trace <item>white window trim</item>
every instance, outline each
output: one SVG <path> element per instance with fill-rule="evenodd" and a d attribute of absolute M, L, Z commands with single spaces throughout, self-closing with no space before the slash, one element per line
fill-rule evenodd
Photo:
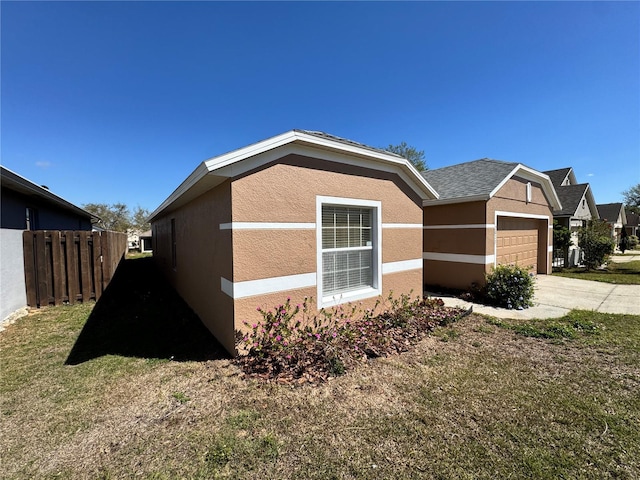
<path fill-rule="evenodd" d="M 323 196 L 317 195 L 316 200 L 316 250 L 317 300 L 319 308 L 335 306 L 340 304 L 378 296 L 382 293 L 382 219 L 381 201 L 338 197 Z M 372 222 L 373 270 L 372 275 L 374 287 L 365 288 L 328 296 L 323 296 L 322 259 L 322 205 L 350 206 L 355 207 L 364 207 L 372 209 Z"/>

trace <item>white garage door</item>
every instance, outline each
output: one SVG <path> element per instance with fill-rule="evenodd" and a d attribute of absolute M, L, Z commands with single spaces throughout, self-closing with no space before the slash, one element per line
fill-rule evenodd
<path fill-rule="evenodd" d="M 531 268 L 532 273 L 537 273 L 538 249 L 538 220 L 522 218 L 502 217 L 498 217 L 497 234 L 497 246 L 496 251 L 498 264 L 516 264 L 522 267 Z"/>

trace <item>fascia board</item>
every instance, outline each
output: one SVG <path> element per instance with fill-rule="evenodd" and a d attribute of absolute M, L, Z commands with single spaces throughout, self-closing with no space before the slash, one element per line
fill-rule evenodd
<path fill-rule="evenodd" d="M 478 195 L 471 196 L 450 198 L 430 200 L 423 200 L 423 207 L 435 206 L 452 204 L 473 202 L 478 201 L 488 201 L 490 198 L 490 196 L 486 194 Z"/>
<path fill-rule="evenodd" d="M 587 201 L 592 219 L 600 219 L 599 214 L 593 193 L 591 189 L 590 184 L 588 184 L 584 195 Z"/>
<path fill-rule="evenodd" d="M 626 225 L 627 223 L 626 213 L 624 207 L 624 203 L 621 208 L 620 218 L 621 220 L 622 225 Z"/>
<path fill-rule="evenodd" d="M 192 173 L 149 217 L 150 222 L 188 193 L 208 174 L 223 177 L 231 178 L 292 153 L 300 153 L 332 161 L 366 167 L 398 174 L 422 199 L 438 198 L 437 192 L 406 159 L 329 139 L 325 139 L 295 131 L 290 131 L 285 133 L 202 162 Z"/>
<path fill-rule="evenodd" d="M 490 194 L 491 198 L 505 185 L 508 180 L 517 175 L 517 176 L 530 181 L 540 183 L 545 193 L 550 200 L 554 211 L 558 210 L 562 210 L 562 206 L 555 190 L 549 176 L 543 173 L 520 164 L 518 164 L 498 185 Z"/>
<path fill-rule="evenodd" d="M 157 209 L 152 212 L 148 219 L 149 223 L 156 218 L 166 209 L 177 200 L 181 197 L 186 194 L 186 192 L 195 186 L 208 172 L 205 162 L 202 162 L 172 193 Z"/>
<path fill-rule="evenodd" d="M 332 149 L 314 143 L 310 145 L 303 142 L 297 142 L 282 146 L 276 150 L 270 150 L 256 155 L 241 162 L 232 163 L 215 170 L 216 175 L 227 177 L 233 177 L 240 175 L 290 154 L 296 154 L 333 162 L 341 163 L 396 174 L 419 195 L 421 199 L 437 198 L 437 193 L 414 168 L 413 172 L 403 167 L 407 167 L 408 161 L 400 158 L 393 158 L 392 161 L 374 160 L 369 156 L 356 156 L 352 154 L 346 154 L 340 149 Z"/>
<path fill-rule="evenodd" d="M 220 171 L 219 175 L 228 176 L 234 176 L 245 172 L 290 153 L 298 153 L 296 149 L 280 150 L 268 156 L 268 152 L 273 152 L 276 148 L 290 145 L 313 147 L 314 156 L 328 160 L 351 164 L 357 164 L 376 169 L 401 174 L 401 170 L 405 174 L 400 176 L 423 198 L 438 198 L 438 194 L 410 162 L 404 158 L 379 152 L 329 139 L 321 138 L 295 131 L 291 131 L 286 133 L 207 161 L 205 162 L 210 171 Z M 328 158 L 319 152 L 333 152 L 347 156 L 350 158 L 333 156 Z M 364 160 L 366 164 L 355 161 L 354 157 Z M 252 157 L 254 161 L 238 163 Z M 392 168 L 380 168 L 384 165 L 392 166 Z M 226 167 L 238 165 L 232 169 Z M 414 183 L 418 188 L 414 188 Z"/>

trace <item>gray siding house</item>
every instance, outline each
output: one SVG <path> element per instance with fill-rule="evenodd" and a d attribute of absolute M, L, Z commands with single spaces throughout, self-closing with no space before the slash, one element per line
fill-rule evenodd
<path fill-rule="evenodd" d="M 23 311 L 27 304 L 25 285 L 23 250 L 23 231 L 28 230 L 91 230 L 92 214 L 54 194 L 44 187 L 40 186 L 0 165 L 0 317 L 0 325 L 18 312 Z"/>

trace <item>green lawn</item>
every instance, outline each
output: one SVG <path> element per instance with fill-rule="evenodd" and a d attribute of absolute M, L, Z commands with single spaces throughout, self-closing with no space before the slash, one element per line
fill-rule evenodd
<path fill-rule="evenodd" d="M 609 262 L 605 270 L 593 270 L 588 272 L 582 268 L 572 268 L 564 269 L 558 272 L 554 272 L 553 275 L 574 278 L 618 284 L 640 284 L 640 260 L 622 263 Z"/>
<path fill-rule="evenodd" d="M 440 328 L 406 354 L 372 361 L 348 374 L 318 386 L 293 387 L 248 380 L 192 320 L 192 313 L 165 289 L 161 296 L 173 305 L 171 315 L 163 314 L 170 306 L 151 307 L 158 299 L 155 285 L 139 303 L 115 302 L 46 308 L 23 318 L 0 334 L 0 477 L 15 479 L 48 478 L 195 478 L 368 479 L 391 478 L 537 478 L 640 478 L 640 316 L 574 312 L 562 319 L 521 322 L 512 320 L 498 321 L 472 315 L 449 327 Z M 562 332 L 572 330 L 573 334 L 542 337 L 535 332 Z M 171 318 L 177 318 L 180 329 L 171 329 Z M 150 321 L 142 312 L 154 308 Z"/>

